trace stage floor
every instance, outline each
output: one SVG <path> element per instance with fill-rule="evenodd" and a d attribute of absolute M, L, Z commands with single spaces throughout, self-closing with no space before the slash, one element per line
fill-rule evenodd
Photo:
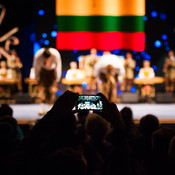
<path fill-rule="evenodd" d="M 141 117 L 147 114 L 153 114 L 159 118 L 160 123 L 175 123 L 175 103 L 166 104 L 146 103 L 140 103 L 134 104 L 124 103 L 120 103 L 118 104 L 117 105 L 119 110 L 120 110 L 124 107 L 129 107 L 131 108 L 133 112 L 133 116 L 136 123 L 138 123 Z M 17 120 L 19 124 L 33 124 L 38 120 L 42 118 L 43 117 L 38 114 L 39 110 L 40 112 L 41 106 L 40 104 L 10 104 L 13 110 L 13 115 Z"/>

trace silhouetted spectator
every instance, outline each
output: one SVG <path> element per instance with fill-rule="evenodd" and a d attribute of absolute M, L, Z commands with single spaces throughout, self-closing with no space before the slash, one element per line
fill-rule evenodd
<path fill-rule="evenodd" d="M 135 164 L 134 168 L 135 174 L 143 174 L 143 171 L 145 174 L 149 174 L 150 168 L 150 164 L 152 153 L 152 133 L 158 129 L 159 127 L 159 121 L 157 117 L 151 114 L 150 114 L 143 116 L 140 120 L 139 126 L 140 136 L 132 141 L 130 144 L 135 158 Z"/>
<path fill-rule="evenodd" d="M 166 127 L 162 127 L 153 133 L 152 138 L 152 147 L 153 151 L 152 162 L 151 170 L 152 174 L 159 175 L 167 174 L 169 166 L 167 166 L 168 154 L 168 152 L 170 144 L 171 139 L 175 136 L 175 130 L 174 128 Z"/>
<path fill-rule="evenodd" d="M 54 175 L 58 174 L 63 175 L 68 175 L 72 174 L 79 175 L 86 175 L 86 170 L 87 162 L 83 160 L 83 158 L 80 152 L 69 147 L 64 147 L 59 149 L 58 149 L 48 155 L 43 162 L 40 163 L 38 174 L 47 175 L 49 174 Z"/>
<path fill-rule="evenodd" d="M 133 113 L 131 108 L 129 107 L 124 107 L 120 112 L 124 122 L 125 123 L 126 133 L 129 140 L 134 138 L 137 137 L 138 137 L 138 129 L 133 120 Z"/>
<path fill-rule="evenodd" d="M 12 121 L 16 120 L 15 125 L 17 125 L 17 131 L 18 129 L 17 135 L 18 139 L 20 139 L 21 140 L 24 136 L 23 132 L 19 125 L 18 126 L 17 121 L 13 116 L 13 109 L 7 104 L 2 104 L 0 108 L 0 120 L 1 118 L 1 117 L 8 116 L 8 118 L 10 117 L 13 118 Z M 7 119 L 9 120 L 11 119 L 9 119 Z"/>
<path fill-rule="evenodd" d="M 16 145 L 15 141 L 14 140 L 14 130 L 13 125 L 8 122 L 0 122 L 0 174 L 5 175 L 8 167 L 8 161 L 9 157 L 14 150 Z"/>
<path fill-rule="evenodd" d="M 13 116 L 13 111 L 11 107 L 7 104 L 1 104 L 0 109 L 0 117 L 6 115 Z"/>
<path fill-rule="evenodd" d="M 174 135 L 170 142 L 168 152 L 168 156 L 166 164 L 167 166 L 167 174 L 169 175 L 173 175 L 174 173 L 175 158 L 175 137 Z"/>

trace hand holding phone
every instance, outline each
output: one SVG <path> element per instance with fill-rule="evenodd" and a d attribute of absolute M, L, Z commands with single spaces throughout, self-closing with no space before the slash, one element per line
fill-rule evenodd
<path fill-rule="evenodd" d="M 97 110 L 101 111 L 103 108 L 103 104 L 101 98 L 101 96 L 97 95 L 79 95 L 78 100 L 76 106 L 76 110 L 80 111 L 81 110 Z"/>

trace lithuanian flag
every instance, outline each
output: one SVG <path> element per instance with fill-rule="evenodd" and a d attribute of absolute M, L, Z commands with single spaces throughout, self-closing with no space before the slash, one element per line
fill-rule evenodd
<path fill-rule="evenodd" d="M 139 51 L 143 51 L 145 48 L 145 37 L 143 16 L 145 15 L 145 0 L 56 0 L 56 9 L 57 29 L 56 48 L 62 50 L 87 50 L 93 48 L 101 50 L 108 50 L 123 49 Z"/>

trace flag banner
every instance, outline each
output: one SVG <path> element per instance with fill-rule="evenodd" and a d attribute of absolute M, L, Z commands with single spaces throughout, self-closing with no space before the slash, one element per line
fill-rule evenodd
<path fill-rule="evenodd" d="M 145 39 L 144 24 L 143 17 L 145 13 L 145 0 L 56 0 L 56 15 L 57 29 L 56 48 L 63 50 L 87 50 L 93 48 L 101 50 L 106 50 L 125 49 L 139 51 L 144 51 L 145 47 Z"/>

